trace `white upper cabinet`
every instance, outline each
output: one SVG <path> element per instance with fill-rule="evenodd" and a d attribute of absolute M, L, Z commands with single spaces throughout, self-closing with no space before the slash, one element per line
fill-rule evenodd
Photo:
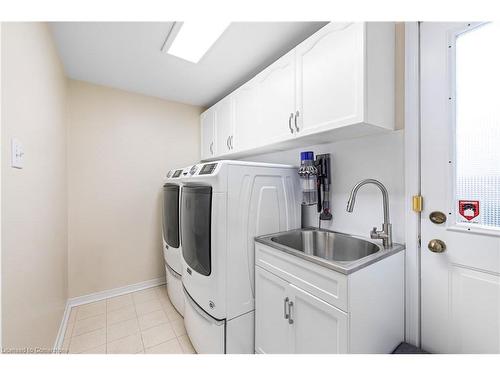
<path fill-rule="evenodd" d="M 217 113 L 215 123 L 217 137 L 217 152 L 211 156 L 202 150 L 202 159 L 213 158 L 229 154 L 248 155 L 252 153 L 316 144 L 377 133 L 386 130 L 395 130 L 395 24 L 388 22 L 368 23 L 330 23 L 269 66 L 248 82 L 213 107 Z"/>
<path fill-rule="evenodd" d="M 215 144 L 215 111 L 211 108 L 204 112 L 200 115 L 201 137 L 201 159 L 206 159 L 214 157 L 216 155 Z"/>
<path fill-rule="evenodd" d="M 234 92 L 233 97 L 234 122 L 235 126 L 235 147 L 238 150 L 245 150 L 254 147 L 262 141 L 262 130 L 258 115 L 257 90 L 256 80 L 255 79 L 248 82 Z"/>
<path fill-rule="evenodd" d="M 215 112 L 216 144 L 217 155 L 223 155 L 232 151 L 234 143 L 234 130 L 233 107 L 233 100 L 232 96 L 227 96 L 213 107 Z"/>
<path fill-rule="evenodd" d="M 296 47 L 297 73 L 297 110 L 299 129 L 299 135 L 307 135 L 358 124 L 380 127 L 390 129 L 394 129 L 394 93 L 395 79 L 394 60 L 395 28 L 394 23 L 330 23 Z M 360 134 L 353 135 L 362 135 L 363 128 L 358 127 Z"/>
<path fill-rule="evenodd" d="M 323 28 L 296 48 L 297 64 L 297 111 L 299 128 L 303 135 L 322 130 L 362 121 L 363 95 L 363 33 L 364 25 L 360 23 L 355 24 L 337 23 L 332 23 Z"/>
<path fill-rule="evenodd" d="M 292 50 L 274 63 L 258 74 L 256 78 L 258 102 L 257 115 L 259 119 L 260 140 L 268 144 L 287 139 L 293 136 L 293 114 L 295 110 L 295 51 Z"/>

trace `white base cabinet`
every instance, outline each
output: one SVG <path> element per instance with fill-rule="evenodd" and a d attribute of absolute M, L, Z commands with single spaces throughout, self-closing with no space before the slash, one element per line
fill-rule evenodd
<path fill-rule="evenodd" d="M 399 252 L 348 275 L 341 274 L 256 242 L 255 297 L 255 353 L 339 354 L 344 353 L 391 353 L 404 339 L 404 251 Z"/>

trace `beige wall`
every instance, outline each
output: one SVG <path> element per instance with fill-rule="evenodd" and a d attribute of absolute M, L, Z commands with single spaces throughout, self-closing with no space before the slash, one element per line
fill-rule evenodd
<path fill-rule="evenodd" d="M 76 81 L 69 81 L 68 132 L 69 256 L 69 298 L 123 286 L 164 276 L 163 260 L 161 254 L 161 190 L 163 177 L 168 169 L 189 165 L 199 159 L 199 108 Z"/>
<path fill-rule="evenodd" d="M 41 23 L 3 23 L 2 28 L 2 144 L 2 320 L 3 348 L 52 348 L 60 325 L 67 294 L 67 211 L 66 188 L 66 136 L 65 115 L 66 81 L 47 26 Z M 14 169 L 10 167 L 10 141 L 12 137 L 18 138 L 24 146 L 25 156 L 25 169 Z"/>

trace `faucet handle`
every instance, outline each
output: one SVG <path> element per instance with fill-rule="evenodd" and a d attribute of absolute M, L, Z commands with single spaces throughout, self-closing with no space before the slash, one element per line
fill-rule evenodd
<path fill-rule="evenodd" d="M 370 233 L 370 237 L 373 239 L 377 239 L 378 237 L 377 227 L 373 227 L 372 231 Z"/>

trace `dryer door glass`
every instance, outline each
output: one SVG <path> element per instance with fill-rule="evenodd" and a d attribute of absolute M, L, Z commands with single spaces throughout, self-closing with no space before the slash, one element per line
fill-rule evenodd
<path fill-rule="evenodd" d="M 211 271 L 211 215 L 212 187 L 204 185 L 183 185 L 181 203 L 181 231 L 183 247 L 182 254 L 187 264 L 195 271 L 206 276 L 210 275 Z"/>
<path fill-rule="evenodd" d="M 163 186 L 163 237 L 168 246 L 175 248 L 179 248 L 179 185 L 167 183 Z"/>

